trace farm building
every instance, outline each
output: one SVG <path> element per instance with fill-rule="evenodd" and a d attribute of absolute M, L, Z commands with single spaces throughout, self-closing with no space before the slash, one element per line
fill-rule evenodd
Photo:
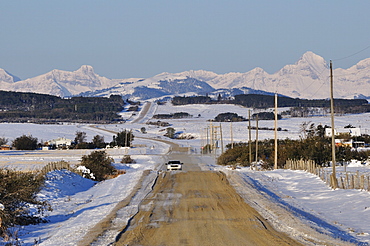
<path fill-rule="evenodd" d="M 336 136 L 340 134 L 344 134 L 348 133 L 351 137 L 361 136 L 361 128 L 343 128 L 339 129 L 334 129 L 334 133 Z M 329 128 L 326 128 L 325 131 L 325 136 L 327 137 L 331 137 L 332 133 L 331 130 L 333 129 Z"/>
<path fill-rule="evenodd" d="M 11 150 L 12 149 L 10 145 L 1 145 L 1 150 Z"/>
<path fill-rule="evenodd" d="M 66 137 L 63 137 L 55 139 L 49 141 L 48 144 L 51 145 L 55 145 L 57 149 L 58 148 L 66 148 L 70 147 L 73 141 L 69 139 L 64 138 Z"/>

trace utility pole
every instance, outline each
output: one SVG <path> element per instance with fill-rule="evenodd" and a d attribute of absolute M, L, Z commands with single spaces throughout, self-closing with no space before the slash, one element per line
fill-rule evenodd
<path fill-rule="evenodd" d="M 210 123 L 210 147 L 211 151 L 214 151 L 215 147 L 214 138 L 214 130 L 213 125 L 214 124 Z"/>
<path fill-rule="evenodd" d="M 202 149 L 203 151 L 204 141 L 204 134 L 203 136 L 204 132 L 204 130 L 202 127 L 200 130 L 200 141 L 201 139 L 200 148 L 200 154 L 204 154 L 201 152 L 203 152 Z"/>
<path fill-rule="evenodd" d="M 334 106 L 333 87 L 333 75 L 332 66 L 332 62 L 330 59 L 330 87 L 331 107 L 331 129 L 332 137 L 331 135 L 332 145 L 332 175 L 331 180 L 332 188 L 335 189 L 338 187 L 336 176 L 336 171 L 335 169 L 336 165 L 335 150 L 335 138 L 334 119 Z"/>
<path fill-rule="evenodd" d="M 214 151 L 215 157 L 216 157 L 217 148 L 219 147 L 219 144 L 223 144 L 222 135 L 221 123 L 220 126 L 212 125 L 214 124 L 210 123 L 210 138 L 211 150 Z M 223 150 L 223 145 L 221 148 L 222 152 Z"/>
<path fill-rule="evenodd" d="M 130 137 L 128 144 L 130 148 L 133 146 L 131 146 L 133 138 L 132 135 L 133 137 L 132 130 L 133 129 L 130 129 L 130 133 L 129 137 Z"/>
<path fill-rule="evenodd" d="M 204 129 L 206 137 L 205 141 L 205 145 L 203 145 L 203 149 L 202 153 L 203 152 L 206 154 L 210 154 L 211 149 L 209 143 L 209 128 L 208 126 Z"/>
<path fill-rule="evenodd" d="M 274 125 L 275 129 L 274 132 L 275 130 L 274 139 L 275 148 L 274 157 L 274 169 L 276 169 L 278 168 L 277 164 L 278 156 L 278 148 L 277 131 L 277 122 L 278 118 L 277 115 L 278 117 L 277 108 L 277 93 L 275 93 L 275 121 Z"/>
<path fill-rule="evenodd" d="M 258 114 L 256 114 L 256 154 L 255 159 L 257 165 L 258 159 Z"/>
<path fill-rule="evenodd" d="M 249 162 L 251 165 L 252 161 L 252 155 L 251 150 L 252 152 L 251 141 L 251 119 L 250 112 L 251 114 L 250 109 L 248 113 L 249 123 L 249 128 L 248 126 L 249 132 L 249 138 L 248 142 L 249 150 Z"/>
<path fill-rule="evenodd" d="M 206 144 L 209 145 L 209 127 L 207 127 L 206 130 Z"/>
<path fill-rule="evenodd" d="M 230 132 L 231 144 L 231 148 L 232 150 L 234 146 L 233 139 L 233 132 L 232 121 L 230 121 Z"/>
<path fill-rule="evenodd" d="M 220 136 L 221 140 L 220 138 L 221 144 L 221 155 L 224 151 L 223 138 L 222 130 L 222 126 L 220 122 Z"/>

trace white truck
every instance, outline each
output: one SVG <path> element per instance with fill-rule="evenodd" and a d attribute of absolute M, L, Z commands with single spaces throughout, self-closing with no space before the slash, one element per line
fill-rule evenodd
<path fill-rule="evenodd" d="M 167 169 L 167 171 L 178 170 L 182 170 L 182 165 L 184 164 L 177 160 L 171 160 L 173 161 L 169 161 L 166 163 Z"/>

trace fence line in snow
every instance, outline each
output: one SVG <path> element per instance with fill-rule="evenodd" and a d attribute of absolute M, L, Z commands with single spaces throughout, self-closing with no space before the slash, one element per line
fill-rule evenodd
<path fill-rule="evenodd" d="M 345 189 L 358 189 L 363 190 L 370 191 L 370 175 L 361 174 L 358 170 L 357 172 L 336 172 L 338 184 L 338 188 Z M 323 168 L 319 166 L 312 160 L 292 160 L 288 159 L 283 169 L 298 170 L 303 170 L 311 173 L 319 177 L 328 185 L 332 187 L 331 182 L 330 175 L 331 177 L 331 171 Z"/>
<path fill-rule="evenodd" d="M 45 175 L 47 173 L 51 171 L 58 170 L 66 169 L 73 172 L 75 172 L 77 171 L 73 169 L 68 162 L 64 161 L 60 161 L 58 162 L 53 162 L 49 163 L 46 165 L 41 169 L 41 173 Z"/>

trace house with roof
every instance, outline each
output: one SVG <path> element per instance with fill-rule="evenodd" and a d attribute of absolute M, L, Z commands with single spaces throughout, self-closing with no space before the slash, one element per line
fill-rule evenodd
<path fill-rule="evenodd" d="M 54 146 L 59 149 L 69 148 L 71 145 L 73 141 L 73 140 L 65 138 L 66 137 L 61 137 L 59 138 L 48 141 L 48 145 L 51 146 L 55 145 Z"/>
<path fill-rule="evenodd" d="M 11 150 L 12 149 L 10 145 L 1 145 L 0 149 L 3 150 Z"/>
<path fill-rule="evenodd" d="M 354 137 L 361 136 L 361 128 L 335 128 L 334 131 L 334 135 L 337 136 L 341 134 L 349 134 L 349 136 Z M 325 136 L 327 137 L 331 137 L 332 135 L 332 129 L 330 128 L 325 128 Z"/>

